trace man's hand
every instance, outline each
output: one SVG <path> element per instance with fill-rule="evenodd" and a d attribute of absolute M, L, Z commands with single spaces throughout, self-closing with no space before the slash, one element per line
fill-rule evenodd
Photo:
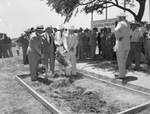
<path fill-rule="evenodd" d="M 120 41 L 124 38 L 122 37 L 120 37 L 119 40 Z"/>
<path fill-rule="evenodd" d="M 73 46 L 70 50 L 71 51 L 75 50 L 74 49 Z"/>

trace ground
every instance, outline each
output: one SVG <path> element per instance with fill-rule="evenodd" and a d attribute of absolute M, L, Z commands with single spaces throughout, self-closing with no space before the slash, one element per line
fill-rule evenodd
<path fill-rule="evenodd" d="M 22 56 L 17 56 L 15 50 L 13 51 L 14 57 L 12 58 L 0 59 L 0 75 L 1 73 L 0 80 L 0 108 L 1 114 L 35 114 L 33 113 L 40 114 L 50 114 L 50 112 L 39 102 L 28 92 L 15 80 L 15 75 L 28 74 L 29 74 L 28 65 L 23 65 L 22 62 Z M 95 66 L 92 67 L 104 67 L 100 69 L 104 69 L 108 67 L 108 65 L 113 69 L 109 69 L 112 70 L 116 71 L 116 67 L 115 68 L 112 64 L 108 63 L 104 65 L 97 66 L 98 65 L 97 64 L 90 62 L 90 64 L 91 64 L 97 65 Z M 86 84 L 87 86 L 87 81 L 81 83 L 79 79 L 79 82 L 75 82 L 78 86 L 79 84 L 84 87 Z M 38 91 L 43 92 L 39 88 Z M 30 80 L 29 81 L 31 84 Z M 116 66 L 116 62 L 115 65 Z M 145 72 L 144 70 L 143 72 Z M 33 83 L 32 85 L 34 85 Z"/>
<path fill-rule="evenodd" d="M 1 114 L 38 114 L 50 114 L 48 110 L 40 103 L 18 83 L 15 79 L 15 75 L 21 74 L 29 70 L 28 69 L 28 68 L 23 65 L 22 64 L 21 56 L 16 57 L 15 52 L 14 51 L 14 55 L 15 57 L 12 58 L 0 59 L 0 96 L 0 108 Z"/>

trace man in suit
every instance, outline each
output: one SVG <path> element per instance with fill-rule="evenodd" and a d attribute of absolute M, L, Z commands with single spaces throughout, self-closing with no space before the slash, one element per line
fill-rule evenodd
<path fill-rule="evenodd" d="M 78 58 L 83 61 L 84 59 L 84 44 L 85 34 L 83 33 L 83 29 L 81 28 L 80 27 L 79 32 L 77 36 L 78 41 L 77 52 Z"/>
<path fill-rule="evenodd" d="M 50 57 L 50 70 L 53 76 L 54 76 L 54 72 L 55 62 L 55 55 L 56 47 L 54 43 L 55 40 L 53 35 L 52 32 L 53 34 L 52 29 L 53 31 L 52 27 L 47 27 L 45 32 L 43 40 L 44 50 L 43 49 L 44 57 L 44 64 L 47 68 L 48 71 L 48 60 Z"/>
<path fill-rule="evenodd" d="M 5 58 L 9 57 L 7 52 L 7 48 L 6 43 L 7 35 L 3 33 L 1 33 L 0 40 L 0 45 L 2 52 L 3 58 Z"/>
<path fill-rule="evenodd" d="M 18 40 L 21 44 L 22 45 L 23 59 L 23 63 L 24 65 L 28 64 L 28 57 L 26 53 L 27 53 L 27 49 L 29 44 L 28 38 L 29 40 L 28 35 L 29 33 L 30 35 L 30 30 L 26 30 L 25 33 L 26 34 L 21 34 L 21 35 Z"/>
<path fill-rule="evenodd" d="M 77 35 L 75 35 L 74 30 L 74 26 L 70 26 L 68 32 L 67 36 L 66 34 L 65 37 L 67 40 L 67 46 L 64 48 L 69 48 L 65 50 L 68 50 L 68 54 L 67 59 L 71 61 L 72 68 L 70 74 L 67 74 L 71 76 L 72 74 L 73 76 L 76 75 L 77 70 L 76 69 L 76 49 L 78 44 Z"/>
<path fill-rule="evenodd" d="M 142 32 L 141 32 L 139 27 L 140 23 L 136 22 L 132 22 L 131 25 L 132 26 L 131 29 L 131 37 L 130 41 L 131 49 L 130 49 L 126 65 L 126 69 L 127 68 L 131 67 L 131 64 L 134 57 L 135 59 L 135 65 L 134 70 L 139 70 L 140 68 L 141 57 L 142 43 L 142 38 L 143 40 L 142 36 L 143 36 Z"/>
<path fill-rule="evenodd" d="M 28 49 L 27 52 L 29 61 L 29 65 L 31 78 L 32 81 L 36 81 L 37 79 L 38 74 L 38 70 L 39 58 L 40 58 L 42 53 L 41 51 L 41 47 L 42 39 L 41 35 L 43 32 L 43 28 L 42 26 L 38 26 L 35 30 L 35 32 L 31 33 L 30 31 L 30 35 L 28 36 L 30 36 Z"/>
<path fill-rule="evenodd" d="M 94 60 L 96 48 L 97 42 L 97 35 L 96 31 L 97 33 L 97 28 L 93 28 L 93 29 L 90 35 L 89 46 L 90 44 L 90 59 L 93 60 Z"/>
<path fill-rule="evenodd" d="M 13 57 L 12 49 L 11 42 L 12 41 L 10 37 L 7 36 L 6 38 L 6 42 L 7 50 L 9 57 Z"/>
<path fill-rule="evenodd" d="M 127 22 L 125 13 L 122 13 L 118 15 L 119 19 L 119 21 L 115 29 L 116 43 L 115 47 L 114 48 L 115 52 L 116 50 L 117 59 L 119 70 L 119 75 L 115 75 L 116 78 L 119 78 L 124 79 L 126 76 L 126 62 L 130 48 L 130 25 L 128 21 Z"/>

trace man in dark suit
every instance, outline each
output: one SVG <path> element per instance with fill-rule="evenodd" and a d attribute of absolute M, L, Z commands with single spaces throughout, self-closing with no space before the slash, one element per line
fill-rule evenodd
<path fill-rule="evenodd" d="M 45 31 L 44 38 L 43 39 L 44 51 L 43 49 L 44 57 L 44 64 L 47 68 L 48 71 L 48 60 L 50 57 L 50 70 L 53 76 L 54 76 L 54 72 L 55 62 L 55 55 L 56 47 L 54 43 L 54 37 L 52 33 L 54 33 L 52 31 L 52 27 L 47 27 Z"/>
<path fill-rule="evenodd" d="M 30 30 L 26 30 L 25 33 L 26 34 L 20 34 L 22 35 L 18 38 L 18 42 L 22 45 L 23 59 L 23 64 L 25 64 L 23 65 L 28 64 L 28 58 L 26 52 L 27 54 L 27 50 L 29 43 L 28 38 L 29 40 L 28 35 L 29 33 L 30 35 Z"/>
<path fill-rule="evenodd" d="M 7 58 L 8 56 L 7 50 L 6 41 L 7 35 L 3 33 L 1 33 L 0 36 L 0 45 L 2 53 L 3 58 Z"/>
<path fill-rule="evenodd" d="M 42 53 L 41 51 L 41 47 L 42 39 L 41 35 L 43 32 L 42 26 L 41 28 L 40 26 L 36 28 L 35 31 L 35 32 L 30 33 L 29 45 L 28 48 L 27 52 L 29 61 L 29 66 L 30 70 L 31 78 L 32 81 L 36 81 L 37 79 L 38 74 L 38 70 L 39 58 L 40 58 Z"/>
<path fill-rule="evenodd" d="M 7 52 L 9 57 L 13 57 L 12 49 L 11 40 L 12 42 L 11 38 L 6 35 L 6 42 Z"/>

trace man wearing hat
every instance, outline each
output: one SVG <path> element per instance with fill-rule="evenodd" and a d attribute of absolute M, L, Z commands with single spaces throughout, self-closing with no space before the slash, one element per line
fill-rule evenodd
<path fill-rule="evenodd" d="M 130 49 L 126 65 L 127 68 L 129 68 L 134 57 L 135 61 L 135 66 L 134 70 L 139 70 L 140 67 L 141 57 L 142 41 L 141 43 L 142 39 L 142 35 L 143 36 L 141 31 L 140 30 L 139 25 L 141 24 L 135 21 L 133 22 L 131 22 L 131 39 L 130 41 L 131 45 L 131 49 Z"/>
<path fill-rule="evenodd" d="M 126 19 L 127 14 L 126 16 L 125 13 L 122 13 L 118 15 L 119 21 L 116 27 L 114 33 L 115 31 L 116 43 L 116 44 L 114 48 L 114 51 L 116 51 L 117 59 L 119 70 L 119 75 L 117 74 L 116 73 L 115 77 L 118 78 L 124 79 L 126 76 L 126 62 L 130 48 L 130 25 L 129 23 Z"/>
<path fill-rule="evenodd" d="M 53 31 L 51 30 L 53 30 L 51 26 L 46 28 L 43 40 L 44 50 L 43 49 L 44 57 L 44 64 L 47 68 L 48 71 L 48 60 L 50 57 L 50 70 L 53 76 L 54 76 L 54 72 L 55 62 L 55 53 L 56 47 L 54 41 L 55 43 L 55 40 L 53 34 L 52 35 Z"/>
<path fill-rule="evenodd" d="M 62 25 L 59 25 L 59 27 L 57 27 L 58 30 L 55 35 L 55 43 L 57 48 L 56 51 L 57 49 L 56 53 L 57 57 L 59 52 L 63 57 L 63 58 L 67 59 L 68 54 L 67 56 L 68 53 L 66 52 L 68 51 L 67 44 L 67 39 L 65 37 L 67 33 L 67 30 L 64 29 L 66 28 L 64 24 L 60 24 Z M 58 65 L 59 69 L 59 73 L 62 74 L 66 74 L 66 69 L 64 65 L 60 63 Z"/>
<path fill-rule="evenodd" d="M 77 54 L 80 60 L 81 59 L 83 62 L 84 58 L 84 44 L 85 34 L 83 33 L 83 29 L 81 28 L 79 28 L 79 31 L 77 36 L 78 42 L 77 50 Z"/>
<path fill-rule="evenodd" d="M 42 53 L 41 50 L 42 42 L 42 38 L 41 34 L 43 33 L 43 28 L 42 26 L 38 26 L 35 30 L 35 32 L 33 32 L 28 36 L 30 36 L 28 49 L 27 52 L 29 61 L 29 65 L 31 78 L 32 81 L 36 81 L 37 79 L 38 74 L 38 70 L 39 58 L 40 58 Z"/>
<path fill-rule="evenodd" d="M 28 29 L 24 31 L 25 33 L 26 34 L 21 34 L 21 35 L 18 39 L 18 43 L 19 41 L 21 45 L 22 44 L 23 60 L 23 64 L 25 65 L 29 63 L 28 62 L 27 50 L 29 43 L 29 34 L 32 32 L 30 31 L 32 30 Z"/>
<path fill-rule="evenodd" d="M 76 75 L 76 71 L 77 73 L 76 68 L 76 49 L 78 44 L 77 35 L 75 35 L 74 30 L 74 26 L 70 26 L 68 32 L 67 36 L 66 34 L 65 37 L 67 40 L 67 47 L 64 48 L 67 48 L 68 52 L 68 56 L 67 59 L 71 61 L 72 68 L 70 73 L 69 71 L 68 74 L 68 75 L 72 76 L 70 75 Z"/>

